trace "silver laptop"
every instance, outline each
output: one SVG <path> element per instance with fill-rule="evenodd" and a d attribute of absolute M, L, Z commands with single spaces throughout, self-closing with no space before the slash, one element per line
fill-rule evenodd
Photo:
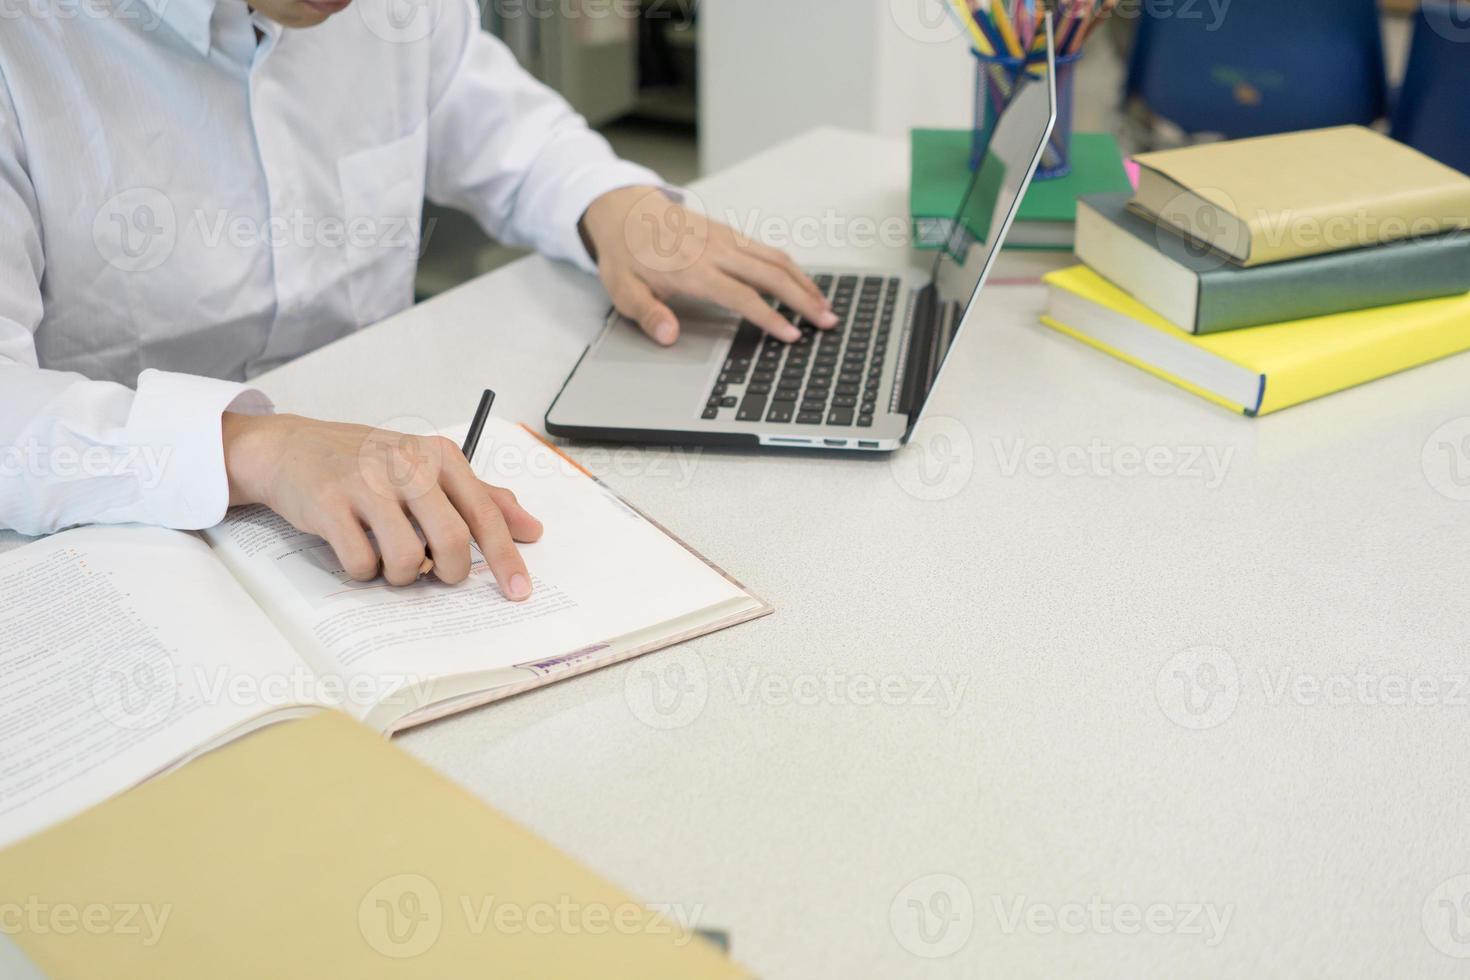
<path fill-rule="evenodd" d="M 574 369 L 546 415 L 547 432 L 559 437 L 639 443 L 726 446 L 798 447 L 882 453 L 900 448 L 917 424 L 960 329 L 977 311 L 981 290 L 1035 172 L 1056 121 L 1055 52 L 1051 16 L 1045 21 L 1050 72 L 1021 86 L 995 124 L 986 155 L 952 227 L 949 239 L 926 278 L 909 270 L 816 270 L 811 273 L 842 322 L 833 330 L 818 330 L 778 304 L 779 311 L 802 328 L 800 340 L 787 345 L 734 316 L 708 310 L 680 310 L 682 336 L 673 348 L 661 348 L 615 312 Z"/>

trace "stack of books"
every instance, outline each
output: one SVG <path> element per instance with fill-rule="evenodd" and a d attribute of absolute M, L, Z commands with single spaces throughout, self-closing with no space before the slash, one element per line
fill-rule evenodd
<path fill-rule="evenodd" d="M 1076 252 L 1085 264 L 1046 276 L 1052 294 L 1043 323 L 1208 399 L 1249 416 L 1262 415 L 1470 349 L 1470 178 L 1376 132 L 1360 127 L 1342 127 L 1171 150 L 1139 157 L 1140 179 L 1136 193 L 1084 196 L 1078 207 Z"/>

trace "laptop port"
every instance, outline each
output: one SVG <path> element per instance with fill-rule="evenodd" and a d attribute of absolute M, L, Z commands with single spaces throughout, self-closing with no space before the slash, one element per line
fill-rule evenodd
<path fill-rule="evenodd" d="M 824 439 L 824 445 L 831 447 L 844 447 L 847 445 L 848 441 L 844 439 Z"/>
<path fill-rule="evenodd" d="M 872 441 L 862 440 L 858 442 L 858 447 L 864 449 L 878 449 L 880 444 L 876 441 Z"/>

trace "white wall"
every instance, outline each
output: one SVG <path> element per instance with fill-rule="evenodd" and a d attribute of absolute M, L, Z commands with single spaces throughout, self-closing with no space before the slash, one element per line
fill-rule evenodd
<path fill-rule="evenodd" d="M 704 0 L 700 7 L 701 158 L 706 172 L 723 168 L 818 125 L 836 125 L 901 137 L 913 126 L 967 126 L 972 112 L 974 67 L 958 27 L 945 17 L 941 0 Z"/>

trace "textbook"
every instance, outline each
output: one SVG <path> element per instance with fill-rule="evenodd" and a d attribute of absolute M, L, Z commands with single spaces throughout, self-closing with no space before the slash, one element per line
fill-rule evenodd
<path fill-rule="evenodd" d="M 1071 151 L 1073 170 L 1066 178 L 1032 182 L 1004 246 L 1008 249 L 1070 251 L 1074 240 L 1077 198 L 1083 194 L 1132 191 L 1115 138 L 1107 133 L 1078 133 L 1073 136 Z M 969 167 L 973 143 L 972 130 L 917 129 L 912 132 L 910 204 L 916 248 L 939 249 L 948 242 L 954 218 L 965 199 L 975 172 Z"/>
<path fill-rule="evenodd" d="M 1357 125 L 1199 145 L 1137 156 L 1141 172 L 1134 206 L 1146 215 L 1212 247 L 1243 266 L 1256 266 L 1470 227 L 1470 178 L 1406 145 Z"/>
<path fill-rule="evenodd" d="M 18 912 L 4 930 L 49 980 L 263 977 L 281 980 L 514 977 L 602 977 L 632 980 L 729 980 L 750 975 L 695 934 L 705 909 L 698 895 L 661 895 L 655 904 L 631 897 L 348 716 L 331 710 L 253 734 L 0 853 L 0 905 Z"/>
<path fill-rule="evenodd" d="M 1180 330 L 1084 265 L 1045 275 L 1051 296 L 1042 323 L 1230 410 L 1253 416 L 1263 415 L 1470 349 L 1470 295 L 1372 309 L 1201 336 Z"/>
<path fill-rule="evenodd" d="M 0 556 L 0 650 L 0 847 L 266 724 L 337 707 L 386 735 L 767 614 L 772 609 L 523 428 L 491 419 L 477 455 L 482 479 L 510 488 L 546 528 L 542 541 L 522 546 L 535 594 L 522 604 L 504 600 L 478 552 L 469 580 L 452 587 L 427 577 L 404 589 L 350 579 L 325 541 L 297 530 L 260 506 L 231 512 L 219 526 L 199 534 L 136 526 L 85 527 L 57 534 Z"/>
<path fill-rule="evenodd" d="M 1177 327 L 1199 335 L 1369 308 L 1470 293 L 1470 232 L 1457 232 L 1250 268 L 1235 265 L 1209 249 L 1194 245 L 1129 210 L 1127 194 L 1089 196 L 1079 202 L 1076 251 L 1079 259 Z"/>

